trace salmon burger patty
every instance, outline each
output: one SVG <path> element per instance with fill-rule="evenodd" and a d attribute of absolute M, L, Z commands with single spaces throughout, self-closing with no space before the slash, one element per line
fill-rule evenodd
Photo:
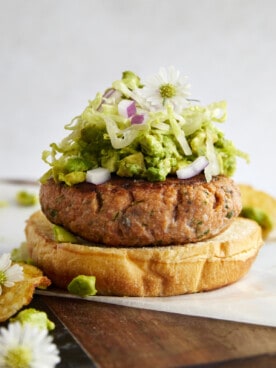
<path fill-rule="evenodd" d="M 61 225 L 74 234 L 94 243 L 116 247 L 137 247 L 155 245 L 165 245 L 184 244 L 190 242 L 195 242 L 213 237 L 226 229 L 239 214 L 242 206 L 239 190 L 232 180 L 223 176 L 214 177 L 211 182 L 206 182 L 204 175 L 198 175 L 188 180 L 180 180 L 174 177 L 169 177 L 163 182 L 152 182 L 115 177 L 103 184 L 97 185 L 85 182 L 70 187 L 62 183 L 57 183 L 52 179 L 41 185 L 40 194 L 41 207 L 48 220 L 57 225 Z"/>

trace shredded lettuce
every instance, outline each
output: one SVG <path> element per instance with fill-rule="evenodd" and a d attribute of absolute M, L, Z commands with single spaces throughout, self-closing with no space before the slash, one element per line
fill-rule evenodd
<path fill-rule="evenodd" d="M 50 166 L 50 170 L 45 173 L 41 179 L 42 183 L 52 176 L 57 181 L 72 185 L 85 181 L 85 173 L 89 170 L 99 167 L 107 168 L 111 172 L 121 176 L 140 178 L 152 181 L 164 181 L 168 175 L 173 175 L 177 170 L 190 164 L 199 156 L 204 156 L 208 159 L 209 163 L 205 170 L 206 181 L 210 181 L 212 177 L 221 174 L 232 177 L 236 169 L 237 156 L 248 161 L 248 156 L 236 148 L 232 142 L 226 139 L 216 124 L 225 122 L 227 115 L 227 105 L 225 101 L 216 102 L 206 106 L 202 106 L 198 103 L 189 105 L 180 112 L 175 112 L 172 106 L 168 104 L 161 110 L 150 109 L 140 93 L 142 86 L 140 78 L 132 72 L 128 71 L 123 73 L 122 79 L 114 82 L 111 87 L 102 94 L 98 93 L 94 100 L 90 101 L 82 113 L 74 118 L 64 127 L 69 133 L 59 144 L 52 143 L 49 150 L 43 152 L 42 159 Z M 118 104 L 122 99 L 130 99 L 135 101 L 137 113 L 144 115 L 144 122 L 140 124 L 132 124 L 131 119 L 121 116 L 118 111 Z"/>

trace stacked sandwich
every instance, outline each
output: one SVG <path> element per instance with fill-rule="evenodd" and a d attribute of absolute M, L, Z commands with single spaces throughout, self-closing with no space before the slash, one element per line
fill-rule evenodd
<path fill-rule="evenodd" d="M 43 159 L 51 166 L 41 179 L 40 199 L 41 211 L 34 213 L 27 222 L 26 235 L 29 253 L 34 263 L 59 287 L 66 289 L 71 280 L 80 275 L 95 276 L 98 294 L 128 296 L 167 296 L 211 290 L 236 282 L 247 273 L 263 242 L 260 228 L 256 222 L 239 217 L 242 206 L 239 188 L 230 177 L 235 173 L 237 156 L 246 159 L 246 155 L 237 149 L 231 141 L 227 140 L 216 125 L 226 120 L 226 105 L 223 101 L 203 106 L 196 100 L 191 99 L 187 80 L 175 68 L 161 69 L 157 75 L 144 82 L 133 72 L 124 72 L 121 80 L 117 80 L 103 93 L 98 93 L 82 113 L 65 126 L 69 133 L 60 144 L 52 143 L 50 150 L 43 153 Z M 57 229 L 66 235 L 59 238 Z"/>

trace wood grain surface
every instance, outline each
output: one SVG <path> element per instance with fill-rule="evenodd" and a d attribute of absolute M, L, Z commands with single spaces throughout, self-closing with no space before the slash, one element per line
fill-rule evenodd
<path fill-rule="evenodd" d="M 130 367 L 136 368 L 159 367 L 256 367 L 276 367 L 276 328 L 202 318 L 126 307 L 82 300 L 76 300 L 42 296 L 35 295 L 34 302 L 38 307 L 50 310 L 53 314 L 70 333 L 91 361 L 87 364 L 81 354 L 79 355 L 83 362 L 75 367 L 86 367 L 119 368 Z M 60 367 L 68 367 L 72 365 L 66 365 L 67 354 Z"/>

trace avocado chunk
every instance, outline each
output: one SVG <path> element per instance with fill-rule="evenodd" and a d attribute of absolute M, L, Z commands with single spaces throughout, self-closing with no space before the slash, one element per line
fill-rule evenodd
<path fill-rule="evenodd" d="M 53 226 L 54 240 L 60 243 L 67 243 L 65 242 L 73 243 L 77 243 L 78 241 L 76 237 L 71 233 L 63 228 L 63 227 L 56 225 Z"/>
<path fill-rule="evenodd" d="M 10 319 L 11 322 L 19 322 L 22 324 L 28 323 L 38 327 L 39 329 L 43 329 L 52 330 L 55 328 L 55 324 L 51 321 L 48 318 L 47 314 L 43 311 L 39 311 L 33 308 L 29 308 L 19 312 L 16 316 L 16 317 Z"/>
<path fill-rule="evenodd" d="M 142 152 L 138 152 L 127 156 L 121 160 L 119 164 L 119 168 L 117 172 L 118 175 L 124 177 L 130 177 L 137 176 L 144 172 L 145 170 L 144 158 Z"/>
<path fill-rule="evenodd" d="M 94 276 L 78 275 L 80 276 L 75 277 L 69 284 L 67 288 L 70 293 L 81 296 L 82 297 L 95 295 L 97 292 L 96 287 L 95 289 L 96 277 Z"/>
<path fill-rule="evenodd" d="M 26 191 L 22 190 L 22 191 L 17 192 L 16 197 L 16 202 L 21 206 L 32 206 L 36 204 L 37 204 L 38 200 L 37 195 L 30 193 Z"/>

